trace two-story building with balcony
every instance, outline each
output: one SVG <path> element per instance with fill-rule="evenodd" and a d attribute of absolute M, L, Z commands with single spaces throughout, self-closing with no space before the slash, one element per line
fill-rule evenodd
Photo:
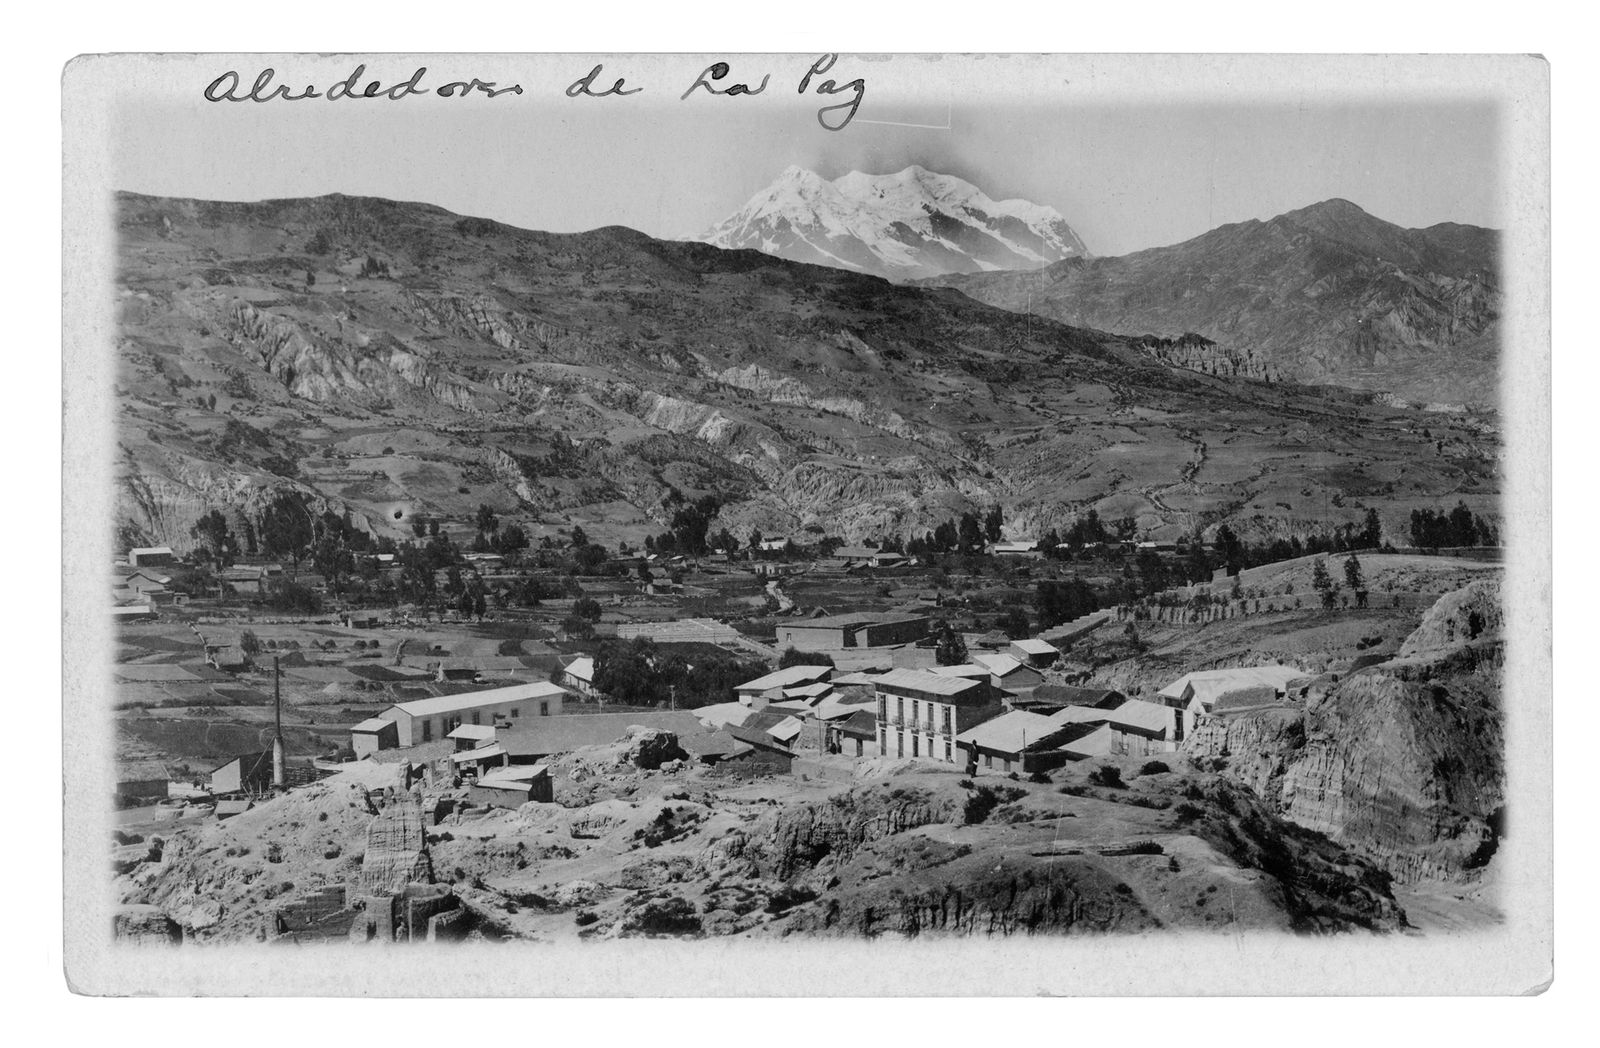
<path fill-rule="evenodd" d="M 965 759 L 955 745 L 955 736 L 1005 711 L 986 677 L 972 678 L 945 675 L 917 669 L 896 669 L 875 678 L 879 751 L 884 756 L 930 759 L 955 764 Z"/>

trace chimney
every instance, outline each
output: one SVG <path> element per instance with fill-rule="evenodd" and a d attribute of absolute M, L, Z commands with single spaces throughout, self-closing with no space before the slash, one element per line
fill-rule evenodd
<path fill-rule="evenodd" d="M 272 751 L 272 762 L 273 784 L 276 789 L 283 789 L 286 784 L 285 759 L 285 749 L 283 744 L 281 720 L 281 671 L 279 663 L 279 657 L 274 655 L 274 713 L 275 733 Z"/>

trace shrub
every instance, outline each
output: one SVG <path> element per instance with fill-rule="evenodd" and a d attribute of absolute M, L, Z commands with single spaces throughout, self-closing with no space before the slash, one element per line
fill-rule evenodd
<path fill-rule="evenodd" d="M 1112 765 L 1103 765 L 1094 772 L 1089 775 L 1089 781 L 1095 784 L 1111 788 L 1119 788 L 1124 786 L 1119 769 Z"/>
<path fill-rule="evenodd" d="M 1187 823 L 1197 820 L 1203 816 L 1204 812 L 1199 806 L 1188 802 L 1184 802 L 1177 805 L 1173 811 L 1180 823 Z"/>
<path fill-rule="evenodd" d="M 817 893 L 809 889 L 785 886 L 770 898 L 765 908 L 766 913 L 781 915 L 795 906 L 812 901 L 817 898 Z"/>
<path fill-rule="evenodd" d="M 1147 775 L 1164 774 L 1169 773 L 1171 769 L 1166 763 L 1157 760 L 1149 761 L 1142 765 L 1139 771 L 1139 775 Z"/>
<path fill-rule="evenodd" d="M 677 896 L 671 896 L 664 899 L 646 903 L 623 920 L 620 935 L 653 937 L 666 936 L 697 935 L 702 931 L 701 919 L 687 900 Z"/>
<path fill-rule="evenodd" d="M 964 824 L 975 824 L 984 822 L 996 807 L 1026 795 L 1026 791 L 1015 787 L 1004 786 L 998 787 L 985 785 L 978 788 L 967 798 L 963 811 Z"/>
<path fill-rule="evenodd" d="M 1049 784 L 1053 781 L 1049 775 L 1042 771 L 1033 771 L 1028 777 L 1029 782 L 1039 784 Z"/>
<path fill-rule="evenodd" d="M 587 910 L 578 910 L 575 915 L 575 924 L 579 927 L 585 927 L 594 924 L 598 919 L 598 915 L 591 911 Z"/>

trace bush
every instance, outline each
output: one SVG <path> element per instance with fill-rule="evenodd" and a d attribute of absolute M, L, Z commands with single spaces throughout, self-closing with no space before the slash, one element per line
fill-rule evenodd
<path fill-rule="evenodd" d="M 1171 769 L 1166 763 L 1156 760 L 1146 762 L 1141 767 L 1138 773 L 1142 776 L 1147 775 L 1164 774 L 1169 773 Z"/>
<path fill-rule="evenodd" d="M 585 927 L 594 924 L 598 919 L 598 915 L 591 911 L 585 910 L 579 910 L 575 915 L 575 924 L 579 927 Z"/>
<path fill-rule="evenodd" d="M 1124 786 L 1119 769 L 1112 765 L 1102 765 L 1099 769 L 1089 775 L 1089 781 L 1097 785 L 1113 788 L 1120 788 Z"/>
<path fill-rule="evenodd" d="M 777 915 L 781 915 L 795 906 L 812 901 L 817 898 L 817 892 L 808 889 L 785 886 L 772 896 L 765 908 L 765 912 Z"/>
<path fill-rule="evenodd" d="M 1049 784 L 1053 781 L 1049 775 L 1042 771 L 1033 771 L 1028 777 L 1028 782 L 1039 784 Z"/>
<path fill-rule="evenodd" d="M 978 788 L 966 800 L 963 811 L 964 824 L 976 824 L 984 822 L 997 807 L 1026 795 L 1026 791 L 1015 787 L 1004 786 L 998 787 L 985 785 Z"/>
<path fill-rule="evenodd" d="M 643 936 L 648 937 L 698 935 L 702 930 L 702 923 L 691 903 L 680 897 L 672 896 L 662 900 L 649 902 L 628 916 L 621 925 L 620 934 L 624 936 Z"/>
<path fill-rule="evenodd" d="M 1186 823 L 1198 820 L 1204 813 L 1200 807 L 1188 802 L 1184 802 L 1177 805 L 1173 810 L 1180 823 Z"/>

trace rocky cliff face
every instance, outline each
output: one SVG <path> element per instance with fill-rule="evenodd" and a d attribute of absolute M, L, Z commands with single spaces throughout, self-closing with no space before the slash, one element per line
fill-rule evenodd
<path fill-rule="evenodd" d="M 1187 333 L 1175 339 L 1148 335 L 1134 341 L 1134 345 L 1168 365 L 1207 374 L 1232 378 L 1242 378 L 1266 382 L 1283 381 L 1282 371 L 1260 350 L 1225 346 L 1193 333 Z"/>
<path fill-rule="evenodd" d="M 1069 797 L 988 784 L 977 789 L 999 790 L 999 807 L 974 813 L 970 789 L 861 786 L 823 802 L 790 808 L 747 835 L 735 834 L 714 844 L 708 866 L 722 877 L 745 866 L 748 875 L 789 882 L 817 900 L 797 909 L 782 926 L 782 934 L 866 935 L 997 935 L 1134 931 L 1163 927 L 1236 923 L 1306 931 L 1397 928 L 1404 921 L 1383 874 L 1319 836 L 1280 820 L 1265 803 L 1228 781 L 1211 776 L 1150 780 L 1132 800 L 1117 790 L 1094 790 L 1078 783 L 1089 768 L 1061 772 Z M 1230 883 L 1231 909 L 1208 914 L 1206 907 L 1219 878 Z M 1084 820 L 1081 829 L 1051 829 L 1063 818 Z"/>
<path fill-rule="evenodd" d="M 433 879 L 431 860 L 426 841 L 426 825 L 420 796 L 405 795 L 387 803 L 373 818 L 366 831 L 366 845 L 357 885 L 361 891 L 399 893 L 410 883 L 430 883 Z"/>
<path fill-rule="evenodd" d="M 1372 856 L 1400 881 L 1470 879 L 1493 857 L 1505 819 L 1503 713 L 1500 701 L 1503 648 L 1497 629 L 1501 621 L 1497 581 L 1481 581 L 1442 597 L 1392 661 L 1356 672 L 1309 700 L 1304 710 L 1240 716 L 1210 723 L 1185 742 L 1191 756 L 1224 758 L 1229 774 L 1246 783 L 1290 819 Z"/>

